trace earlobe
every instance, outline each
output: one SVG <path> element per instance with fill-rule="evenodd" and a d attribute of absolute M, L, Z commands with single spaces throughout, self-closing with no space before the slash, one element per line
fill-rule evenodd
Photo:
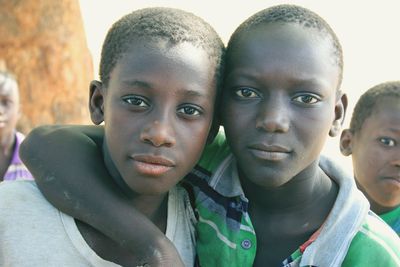
<path fill-rule="evenodd" d="M 347 94 L 342 94 L 339 90 L 338 94 L 338 98 L 337 102 L 335 106 L 335 119 L 332 123 L 331 130 L 330 128 L 329 134 L 332 138 L 338 135 L 344 122 L 346 112 L 348 103 Z"/>
<path fill-rule="evenodd" d="M 92 122 L 97 125 L 101 124 L 104 120 L 104 97 L 103 84 L 99 81 L 94 80 L 90 83 L 89 106 L 90 114 Z"/>
<path fill-rule="evenodd" d="M 345 156 L 348 156 L 352 154 L 352 142 L 353 134 L 349 129 L 345 129 L 342 133 L 340 139 L 340 149 L 341 153 Z"/>
<path fill-rule="evenodd" d="M 339 133 L 341 129 L 341 122 L 337 120 L 336 119 L 333 123 L 329 132 L 329 136 L 334 137 L 336 137 Z"/>

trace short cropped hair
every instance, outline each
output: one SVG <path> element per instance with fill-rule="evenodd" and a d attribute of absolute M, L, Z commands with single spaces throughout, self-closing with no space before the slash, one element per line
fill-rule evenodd
<path fill-rule="evenodd" d="M 229 54 L 230 47 L 238 40 L 241 34 L 251 29 L 263 24 L 268 24 L 277 22 L 297 24 L 305 28 L 312 28 L 331 38 L 334 63 L 338 65 L 340 71 L 339 74 L 339 79 L 338 88 L 340 88 L 343 75 L 343 53 L 341 45 L 335 33 L 328 23 L 320 16 L 312 11 L 302 7 L 294 5 L 289 5 L 285 4 L 283 5 L 279 5 L 267 8 L 255 14 L 242 23 L 236 30 L 231 37 L 228 43 L 228 50 L 227 54 Z"/>
<path fill-rule="evenodd" d="M 400 100 L 400 81 L 390 81 L 392 82 L 387 82 L 379 84 L 371 88 L 364 93 L 357 102 L 353 112 L 350 124 L 350 131 L 353 133 L 357 133 L 361 129 L 363 124 L 367 118 L 371 115 L 377 102 L 381 99 L 385 97 L 396 98 Z"/>
<path fill-rule="evenodd" d="M 117 62 L 135 40 L 141 38 L 147 38 L 150 40 L 165 40 L 173 44 L 177 44 L 187 42 L 192 44 L 205 50 L 211 60 L 215 65 L 215 76 L 218 87 L 221 82 L 221 77 L 223 56 L 225 47 L 219 36 L 209 24 L 199 17 L 191 13 L 182 10 L 171 8 L 157 7 L 159 8 L 147 8 L 138 10 L 124 16 L 112 25 L 108 32 L 102 47 L 100 66 L 100 80 L 107 86 L 110 78 L 110 74 Z"/>

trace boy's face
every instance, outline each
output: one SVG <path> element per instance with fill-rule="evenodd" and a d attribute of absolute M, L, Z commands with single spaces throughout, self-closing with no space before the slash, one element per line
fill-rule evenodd
<path fill-rule="evenodd" d="M 165 193 L 187 174 L 193 167 L 199 158 L 207 139 L 213 116 L 214 103 L 216 90 L 214 78 L 215 67 L 204 50 L 187 43 L 171 45 L 162 41 L 136 40 L 128 51 L 119 59 L 110 76 L 108 88 L 93 88 L 92 102 L 95 109 L 92 113 L 95 124 L 105 120 L 105 137 L 110 155 L 117 169 L 124 180 L 132 190 L 140 194 L 156 194 Z"/>
<path fill-rule="evenodd" d="M 0 86 L 0 137 L 6 134 L 10 134 L 15 130 L 16 126 L 18 120 L 20 115 L 19 108 L 19 99 L 18 88 L 14 82 L 9 80 L 2 86 Z"/>
<path fill-rule="evenodd" d="M 339 75 L 339 67 L 333 62 L 332 45 L 329 39 L 322 36 L 318 32 L 292 24 L 272 24 L 259 26 L 243 34 L 231 51 L 228 57 L 227 73 L 223 101 L 223 123 L 229 143 L 237 159 L 240 172 L 254 183 L 266 187 L 277 187 L 286 183 L 318 159 L 328 133 L 335 135 L 335 126 L 339 126 L 344 112 L 344 106 L 336 91 Z"/>
<path fill-rule="evenodd" d="M 384 97 L 377 102 L 371 115 L 364 122 L 360 130 L 354 134 L 347 130 L 343 132 L 341 139 L 341 146 L 347 150 L 343 153 L 346 155 L 352 154 L 353 166 L 355 176 L 358 184 L 362 190 L 370 200 L 372 209 L 377 213 L 381 213 L 400 205 L 400 102 L 398 98 L 394 98 Z"/>

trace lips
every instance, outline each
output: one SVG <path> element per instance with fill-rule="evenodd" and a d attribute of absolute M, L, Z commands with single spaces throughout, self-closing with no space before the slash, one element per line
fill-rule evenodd
<path fill-rule="evenodd" d="M 257 158 L 264 160 L 273 161 L 280 161 L 285 159 L 290 156 L 291 150 L 286 147 L 279 145 L 271 144 L 273 145 L 265 144 L 253 144 L 249 146 L 250 153 Z"/>
<path fill-rule="evenodd" d="M 131 157 L 134 163 L 134 166 L 137 171 L 142 174 L 148 176 L 158 176 L 162 175 L 172 169 L 175 165 L 175 163 L 171 160 L 167 158 L 159 156 L 147 155 L 136 155 Z"/>
<path fill-rule="evenodd" d="M 386 180 L 392 180 L 390 181 L 396 182 L 400 184 L 400 176 L 392 175 L 394 176 L 386 176 L 382 178 Z"/>

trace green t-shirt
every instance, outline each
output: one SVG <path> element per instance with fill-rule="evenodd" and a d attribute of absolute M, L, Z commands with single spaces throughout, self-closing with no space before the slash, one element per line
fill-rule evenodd
<path fill-rule="evenodd" d="M 400 206 L 395 209 L 387 213 L 383 214 L 380 215 L 380 216 L 400 237 Z"/>
<path fill-rule="evenodd" d="M 193 186 L 195 201 L 195 207 L 199 221 L 196 227 L 197 233 L 197 252 L 201 266 L 216 266 L 220 267 L 229 266 L 252 267 L 256 254 L 257 242 L 255 230 L 248 212 L 249 203 L 242 190 L 233 157 L 223 135 L 219 134 L 213 144 L 206 147 L 198 166 L 189 174 L 186 180 Z M 400 267 L 400 239 L 391 231 L 389 227 L 373 214 L 364 212 L 365 218 L 360 219 L 361 223 L 357 227 L 353 235 L 344 237 L 349 240 L 348 246 L 329 244 L 330 240 L 324 242 L 330 246 L 310 249 L 315 255 L 308 255 L 308 261 L 314 262 L 312 258 L 323 258 L 325 254 L 344 260 L 341 266 L 350 267 L 380 266 L 391 267 Z M 309 249 L 314 240 L 308 240 L 311 241 L 303 245 L 284 260 L 282 266 L 289 267 L 307 266 L 316 264 L 303 265 L 302 260 L 305 250 Z M 351 221 L 344 225 L 333 224 L 335 228 L 330 230 L 334 235 L 343 233 L 352 223 Z M 336 210 L 343 213 L 351 214 L 351 210 L 343 209 L 339 206 Z M 323 234 L 315 236 L 317 240 L 324 238 Z M 338 266 L 330 263 L 319 267 Z M 342 192 L 352 191 L 347 188 L 341 188 Z M 358 191 L 354 182 L 352 189 Z M 342 202 L 347 201 L 346 196 Z M 330 220 L 335 222 L 335 217 Z"/>

